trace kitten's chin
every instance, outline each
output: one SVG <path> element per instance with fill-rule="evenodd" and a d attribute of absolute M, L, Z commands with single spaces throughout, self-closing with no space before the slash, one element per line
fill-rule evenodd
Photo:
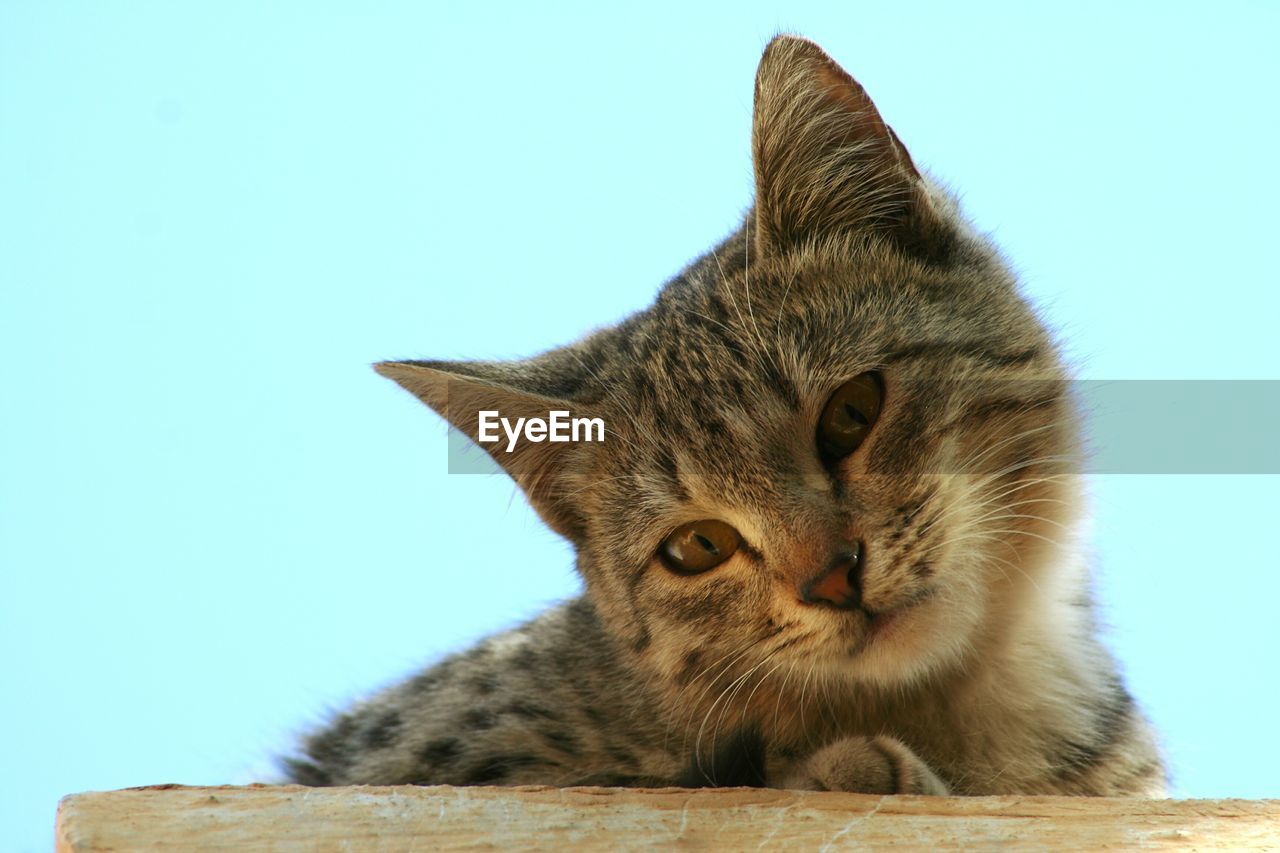
<path fill-rule="evenodd" d="M 926 598 L 871 617 L 860 614 L 853 638 L 841 631 L 835 652 L 827 659 L 828 667 L 838 672 L 841 677 L 887 685 L 911 682 L 936 669 L 954 655 L 955 645 L 944 640 L 936 611 L 938 602 L 931 598 Z"/>

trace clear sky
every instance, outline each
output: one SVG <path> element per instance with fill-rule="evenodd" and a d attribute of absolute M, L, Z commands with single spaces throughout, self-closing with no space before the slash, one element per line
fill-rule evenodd
<path fill-rule="evenodd" d="M 145 784 L 249 782 L 323 714 L 481 635 L 525 618 L 576 590 L 567 546 L 540 525 L 506 479 L 445 475 L 445 433 L 438 418 L 367 367 L 383 357 L 518 357 L 565 341 L 646 305 L 664 279 L 730 229 L 750 200 L 749 126 L 752 76 L 762 45 L 779 29 L 812 36 L 862 81 L 919 162 L 959 190 L 979 227 L 994 232 L 1086 378 L 1280 378 L 1276 260 L 1278 7 L 1275 3 L 981 4 L 739 2 L 549 7 L 545 4 L 99 2 L 80 4 L 0 1 L 0 389 L 0 835 L 22 850 L 48 847 L 56 798 L 70 792 Z M 1133 689 L 1163 732 L 1180 796 L 1280 796 L 1276 671 L 1280 579 L 1274 545 L 1280 477 L 1107 475 L 1093 480 L 1099 598 Z"/>

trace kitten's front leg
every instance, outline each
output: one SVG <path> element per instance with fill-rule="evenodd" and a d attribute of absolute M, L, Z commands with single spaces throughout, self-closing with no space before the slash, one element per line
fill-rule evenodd
<path fill-rule="evenodd" d="M 892 737 L 847 737 L 828 744 L 801 761 L 782 779 L 782 787 L 802 790 L 837 791 L 876 794 L 919 794 L 945 796 L 949 793 L 946 786 L 931 769 L 902 742 Z"/>

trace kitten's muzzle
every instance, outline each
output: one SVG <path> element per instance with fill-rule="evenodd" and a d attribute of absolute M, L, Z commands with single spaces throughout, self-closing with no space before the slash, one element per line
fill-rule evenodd
<path fill-rule="evenodd" d="M 829 606 L 842 610 L 855 610 L 861 605 L 861 574 L 864 561 L 864 545 L 860 542 L 855 542 L 851 549 L 837 554 L 821 573 L 801 585 L 798 591 L 802 603 Z"/>

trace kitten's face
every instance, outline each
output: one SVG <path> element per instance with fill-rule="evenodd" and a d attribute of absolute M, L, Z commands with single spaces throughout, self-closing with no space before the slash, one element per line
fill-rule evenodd
<path fill-rule="evenodd" d="M 532 415 L 566 407 L 604 418 L 608 432 L 603 445 L 531 445 L 509 454 L 486 448 L 517 480 L 546 521 L 575 542 L 590 597 L 624 651 L 680 693 L 736 672 L 751 686 L 769 679 L 803 692 L 812 677 L 900 685 L 922 678 L 999 634 L 1028 590 L 1054 588 L 1048 568 L 1073 512 L 1076 437 L 1055 350 L 993 248 L 966 226 L 951 198 L 925 179 L 859 85 L 813 43 L 781 36 L 767 48 L 757 76 L 752 144 L 756 178 L 756 202 L 742 229 L 667 285 L 651 308 L 582 341 L 522 362 L 403 362 L 379 366 L 474 438 L 478 408 Z"/>
<path fill-rule="evenodd" d="M 693 270 L 632 328 L 633 347 L 646 355 L 620 366 L 608 395 L 609 451 L 598 453 L 580 562 L 601 610 L 656 669 L 683 686 L 723 667 L 726 672 L 800 680 L 817 676 L 907 683 L 952 660 L 981 635 L 1037 576 L 1070 513 L 1066 470 L 1075 444 L 1060 383 L 1016 381 L 1057 376 L 1056 357 L 1039 325 L 989 255 L 976 254 L 944 270 L 878 256 L 867 247 L 843 245 L 830 257 L 814 254 L 743 264 L 741 257 Z M 856 448 L 839 459 L 823 447 L 824 412 L 837 389 L 870 372 L 884 392 Z M 663 543 L 684 525 L 705 520 L 724 522 L 738 532 L 741 542 L 726 560 L 699 572 L 673 561 Z M 828 596 L 814 595 L 813 585 L 826 579 Z M 731 540 L 710 543 L 713 550 L 731 551 Z"/>

